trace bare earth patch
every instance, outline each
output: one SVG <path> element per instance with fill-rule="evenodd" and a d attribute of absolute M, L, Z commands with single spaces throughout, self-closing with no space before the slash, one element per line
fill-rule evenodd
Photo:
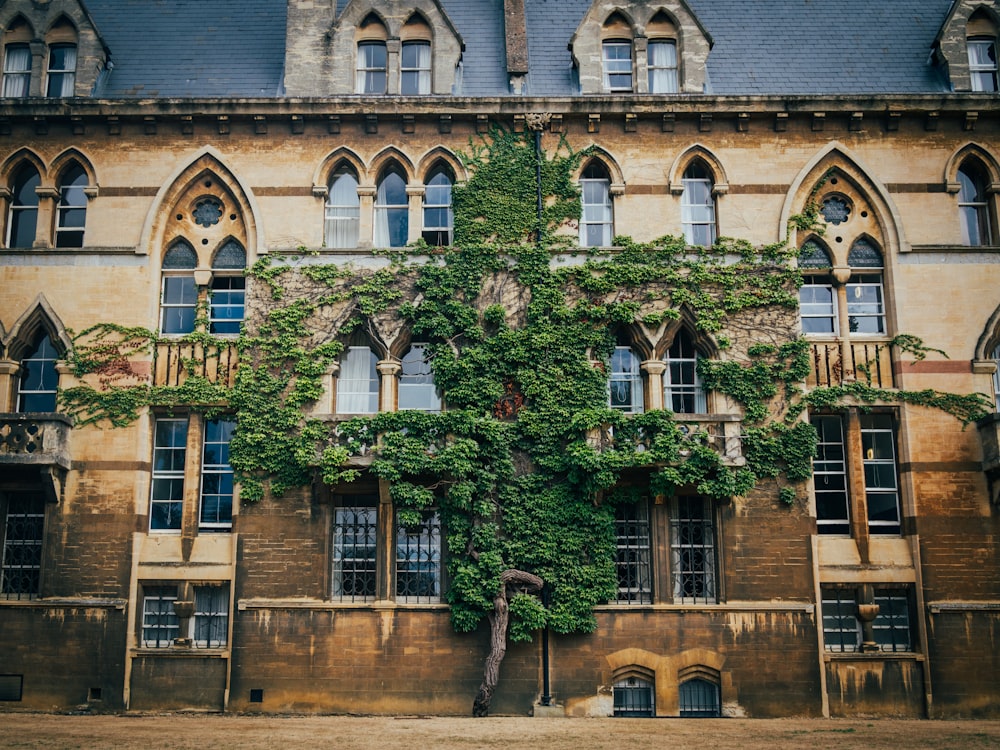
<path fill-rule="evenodd" d="M 742 750 L 770 750 L 776 747 L 807 750 L 829 747 L 864 750 L 933 748 L 970 750 L 1000 748 L 1000 721 L 933 721 L 792 719 L 770 720 L 589 719 L 420 717 L 245 716 L 183 714 L 76 716 L 14 712 L 0 714 L 0 744 L 5 748 L 129 748 L 179 750 L 230 747 L 252 750 L 268 748 L 329 747 L 339 750 L 390 750 L 397 748 L 432 750 L 459 748 L 543 748 L 547 750 L 619 750 L 623 747 L 680 750 L 687 748 L 738 748 Z"/>

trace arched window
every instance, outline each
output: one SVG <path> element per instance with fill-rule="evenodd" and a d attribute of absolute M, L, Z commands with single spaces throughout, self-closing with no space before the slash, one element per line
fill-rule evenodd
<path fill-rule="evenodd" d="M 434 169 L 425 185 L 423 212 L 423 239 L 432 246 L 443 246 L 450 245 L 452 241 L 453 218 L 452 203 L 452 188 L 453 182 L 451 174 L 442 166 Z"/>
<path fill-rule="evenodd" d="M 963 244 L 970 246 L 988 245 L 992 243 L 992 237 L 986 189 L 988 182 L 985 172 L 979 164 L 973 160 L 968 160 L 963 163 L 958 171 L 959 195 L 958 200 Z"/>
<path fill-rule="evenodd" d="M 178 240 L 164 255 L 162 270 L 162 281 L 160 331 L 166 334 L 184 334 L 194 331 L 197 300 L 198 294 L 193 271 L 197 266 L 197 256 L 193 248 L 183 240 Z"/>
<path fill-rule="evenodd" d="M 721 715 L 721 704 L 719 686 L 704 679 L 697 678 L 681 683 L 679 687 L 680 717 L 716 718 Z"/>
<path fill-rule="evenodd" d="M 31 248 L 35 240 L 38 216 L 39 197 L 36 190 L 40 185 L 40 175 L 32 165 L 26 163 L 19 168 L 13 178 L 11 189 L 12 194 L 8 219 L 8 227 L 7 246 L 13 248 Z"/>
<path fill-rule="evenodd" d="M 378 184 L 375 205 L 374 243 L 376 247 L 401 247 L 407 245 L 408 235 L 408 198 L 406 192 L 406 180 L 398 167 L 394 165 L 384 171 Z"/>
<path fill-rule="evenodd" d="M 210 300 L 210 332 L 218 334 L 238 334 L 245 314 L 245 279 L 243 272 L 246 266 L 246 253 L 242 245 L 234 240 L 228 240 L 216 253 L 212 266 L 213 270 Z"/>
<path fill-rule="evenodd" d="M 678 414 L 707 413 L 707 400 L 697 370 L 698 354 L 690 335 L 684 328 L 678 331 L 665 357 L 666 367 L 663 374 L 664 406 Z"/>
<path fill-rule="evenodd" d="M 591 161 L 583 172 L 580 179 L 581 193 L 581 208 L 580 239 L 581 245 L 587 247 L 605 247 L 611 245 L 613 233 L 613 218 L 610 191 L 610 178 L 606 167 L 598 161 Z"/>
<path fill-rule="evenodd" d="M 654 685 L 652 680 L 637 676 L 628 676 L 615 682 L 613 687 L 614 717 L 653 717 L 655 713 Z"/>
<path fill-rule="evenodd" d="M 18 383 L 18 412 L 55 412 L 58 380 L 56 365 L 58 354 L 48 334 L 42 336 L 36 345 L 21 361 L 21 368 Z"/>
<path fill-rule="evenodd" d="M 47 73 L 46 96 L 51 97 L 72 97 L 75 93 L 75 77 L 77 61 L 77 46 L 73 44 L 56 44 L 50 46 Z"/>
<path fill-rule="evenodd" d="M 360 199 L 357 191 L 358 179 L 355 171 L 346 165 L 340 167 L 334 172 L 329 186 L 328 197 L 325 209 L 325 229 L 324 238 L 325 246 L 331 248 L 354 248 L 358 246 L 360 218 Z"/>
<path fill-rule="evenodd" d="M 400 91 L 401 95 L 425 95 L 431 93 L 431 45 L 429 41 L 420 40 L 403 42 L 401 46 Z"/>
<path fill-rule="evenodd" d="M 337 385 L 337 414 L 372 414 L 378 412 L 379 398 L 379 380 L 377 366 L 378 359 L 369 346 L 349 346 L 341 359 Z"/>
<path fill-rule="evenodd" d="M 848 257 L 848 264 L 851 269 L 851 276 L 846 286 L 848 323 L 850 332 L 864 334 L 885 334 L 886 330 L 883 279 L 882 274 L 883 262 L 881 252 L 866 238 L 862 237 L 855 240 Z"/>
<path fill-rule="evenodd" d="M 833 266 L 828 252 L 815 240 L 809 240 L 802 245 L 798 260 L 799 267 L 803 274 L 803 283 L 799 290 L 802 330 L 804 335 L 837 335 L 839 331 L 837 309 L 837 296 L 829 273 Z"/>
<path fill-rule="evenodd" d="M 716 241 L 716 211 L 712 177 L 706 166 L 699 160 L 690 164 L 683 174 L 682 181 L 683 189 L 681 203 L 683 232 L 688 245 L 710 247 Z"/>
<path fill-rule="evenodd" d="M 88 185 L 88 177 L 81 165 L 74 163 L 62 173 L 59 184 L 59 200 L 56 233 L 56 247 L 83 247 L 86 216 L 88 198 L 84 190 Z"/>
<path fill-rule="evenodd" d="M 414 410 L 434 412 L 440 411 L 441 400 L 434 383 L 433 372 L 427 357 L 427 343 L 414 343 L 402 359 L 398 390 L 398 409 L 403 410 Z"/>
<path fill-rule="evenodd" d="M 3 97 L 25 97 L 29 95 L 31 72 L 31 57 L 30 46 L 26 43 L 11 43 L 4 46 L 3 79 Z"/>
<path fill-rule="evenodd" d="M 627 414 L 641 413 L 644 407 L 643 390 L 640 366 L 640 359 L 628 345 L 620 345 L 615 347 L 610 364 L 609 387 L 609 407 Z"/>

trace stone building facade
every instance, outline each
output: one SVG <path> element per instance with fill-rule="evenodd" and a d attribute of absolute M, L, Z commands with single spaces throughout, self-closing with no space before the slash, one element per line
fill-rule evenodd
<path fill-rule="evenodd" d="M 303 255 L 358 268 L 380 268 L 379 248 L 451 242 L 450 189 L 470 177 L 460 154 L 493 126 L 522 131 L 544 114 L 543 147 L 595 148 L 575 176 L 584 190 L 579 245 L 606 249 L 619 234 L 647 243 L 669 233 L 706 246 L 722 236 L 795 247 L 804 273 L 800 310 L 778 324 L 810 341 L 809 389 L 868 379 L 881 389 L 985 394 L 996 399 L 1000 341 L 1000 156 L 997 45 L 1000 10 L 991 0 L 910 0 L 889 4 L 638 2 L 492 0 L 219 0 L 197 39 L 189 34 L 205 3 L 135 4 L 121 0 L 8 0 L 0 9 L 0 527 L 4 550 L 0 570 L 0 707 L 199 710 L 465 714 L 479 685 L 489 632 L 455 633 L 442 587 L 439 528 L 406 535 L 394 526 L 389 487 L 369 475 L 349 485 L 303 487 L 242 504 L 226 457 L 236 420 L 224 410 L 151 408 L 126 425 L 79 424 L 60 411 L 57 391 L 80 383 L 66 363 L 82 331 L 106 321 L 162 334 L 138 368 L 108 378 L 115 385 L 179 386 L 194 373 L 223 386 L 235 378 L 239 324 L 265 312 L 269 301 L 242 272 L 261 258 Z M 492 709 L 501 714 L 996 717 L 1000 711 L 1000 653 L 993 642 L 1000 617 L 1000 440 L 995 415 L 968 427 L 938 409 L 887 403 L 808 415 L 820 436 L 806 503 L 789 508 L 769 483 L 726 503 L 653 498 L 618 540 L 642 547 L 640 596 L 597 606 L 595 631 L 510 646 Z M 639 394 L 624 410 L 670 409 L 716 431 L 726 460 L 740 462 L 741 413 L 719 394 L 698 393 L 694 381 L 661 385 L 672 360 L 730 356 L 708 337 L 680 324 L 638 333 L 621 347 L 637 364 L 615 373 Z M 309 413 L 334 421 L 341 414 L 427 406 L 428 391 L 406 377 L 421 357 L 404 326 L 384 322 L 376 342 L 351 341 Z M 367 590 L 350 595 L 339 572 L 348 538 L 381 538 Z M 429 544 L 433 586 L 403 584 L 398 548 Z M 703 535 L 697 571 L 680 571 L 680 529 Z M 205 310 L 216 344 L 182 340 Z M 823 234 L 789 221 L 815 204 Z M 900 333 L 919 337 L 932 352 L 921 358 L 895 340 Z"/>

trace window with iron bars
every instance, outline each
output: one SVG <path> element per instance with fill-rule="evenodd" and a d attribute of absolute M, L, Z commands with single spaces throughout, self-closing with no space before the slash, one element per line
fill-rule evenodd
<path fill-rule="evenodd" d="M 376 600 L 377 530 L 377 502 L 373 500 L 367 505 L 357 503 L 336 509 L 333 549 L 333 576 L 332 598 L 346 602 L 368 602 Z"/>
<path fill-rule="evenodd" d="M 616 563 L 618 582 L 618 594 L 616 602 L 622 604 L 652 603 L 650 526 L 647 501 L 641 501 L 617 506 L 615 510 L 616 552 Z"/>
<path fill-rule="evenodd" d="M 698 678 L 685 681 L 679 685 L 679 705 L 681 717 L 696 718 L 716 718 L 721 716 L 720 686 L 706 680 Z"/>
<path fill-rule="evenodd" d="M 396 597 L 398 601 L 409 603 L 436 603 L 441 601 L 441 530 L 439 514 L 435 511 L 425 513 L 421 523 L 415 526 L 398 525 L 396 535 Z"/>
<path fill-rule="evenodd" d="M 682 603 L 714 603 L 717 598 L 717 583 L 714 511 L 710 502 L 701 497 L 680 497 L 675 499 L 670 521 L 671 535 L 671 566 L 674 601 Z"/>
<path fill-rule="evenodd" d="M 0 599 L 15 600 L 37 598 L 39 593 L 45 512 L 44 499 L 39 493 L 27 492 L 7 492 L 5 503 L 0 496 L 0 510 L 3 514 L 2 560 L 0 560 Z"/>
<path fill-rule="evenodd" d="M 640 677 L 632 676 L 616 681 L 613 687 L 613 716 L 618 717 L 651 717 L 655 715 L 655 703 L 653 683 Z"/>
<path fill-rule="evenodd" d="M 823 587 L 821 605 L 825 651 L 846 653 L 861 652 L 862 627 L 857 615 L 857 591 L 851 588 Z M 875 642 L 880 652 L 913 652 L 910 613 L 910 591 L 904 588 L 875 588 L 874 603 L 879 606 L 879 612 L 872 624 Z"/>
<path fill-rule="evenodd" d="M 194 614 L 189 620 L 187 633 L 180 633 L 180 619 L 175 611 L 175 603 L 178 598 L 178 587 L 174 585 L 143 586 L 143 603 L 141 645 L 145 648 L 169 648 L 177 638 L 191 637 L 193 646 L 203 648 L 224 648 L 228 641 L 228 627 L 229 589 L 228 584 L 194 586 Z"/>

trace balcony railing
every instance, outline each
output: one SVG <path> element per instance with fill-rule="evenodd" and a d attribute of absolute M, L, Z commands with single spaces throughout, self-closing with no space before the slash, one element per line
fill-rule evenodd
<path fill-rule="evenodd" d="M 69 437 L 71 433 L 72 423 L 69 417 L 54 413 L 0 413 L 0 465 L 43 466 L 56 466 L 67 471 L 70 467 Z"/>
<path fill-rule="evenodd" d="M 852 342 L 814 342 L 811 347 L 811 372 L 806 381 L 809 387 L 820 387 L 835 386 L 855 381 L 868 382 L 871 386 L 879 388 L 894 388 L 891 348 L 890 342 Z"/>
<path fill-rule="evenodd" d="M 680 455 L 684 458 L 695 445 L 706 445 L 718 453 L 726 466 L 743 466 L 746 460 L 743 454 L 742 435 L 742 421 L 738 416 L 723 414 L 691 415 L 675 414 L 674 419 L 681 433 Z M 588 440 L 597 449 L 617 443 L 623 438 L 606 425 L 602 430 L 595 430 Z M 648 447 L 648 437 L 640 430 L 634 446 L 637 452 L 645 451 Z"/>
<path fill-rule="evenodd" d="M 153 384 L 157 386 L 180 386 L 191 376 L 203 377 L 214 384 L 230 387 L 234 385 L 238 359 L 237 344 L 207 345 L 197 342 L 161 342 L 156 346 L 153 359 Z"/>

